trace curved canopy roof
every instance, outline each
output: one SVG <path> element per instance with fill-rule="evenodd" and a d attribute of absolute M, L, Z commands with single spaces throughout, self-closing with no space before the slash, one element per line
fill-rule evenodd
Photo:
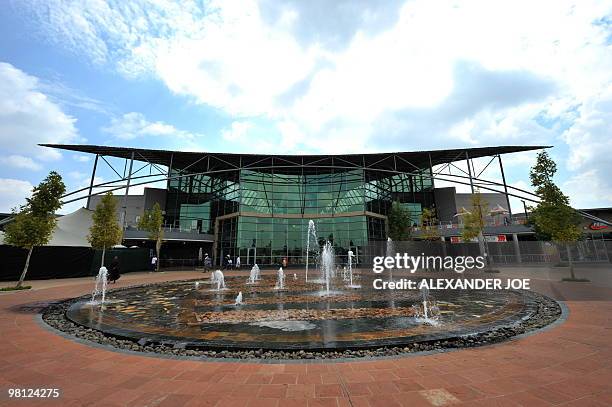
<path fill-rule="evenodd" d="M 41 146 L 92 154 L 130 159 L 134 153 L 134 160 L 166 166 L 171 166 L 175 169 L 183 169 L 195 172 L 202 172 L 210 170 L 223 170 L 271 167 L 292 167 L 296 166 L 362 168 L 402 171 L 409 172 L 429 168 L 430 163 L 434 166 L 455 161 L 465 160 L 467 156 L 474 158 L 548 148 L 551 146 L 505 146 L 458 149 L 400 152 L 363 154 L 310 155 L 254 154 L 244 154 L 176 151 L 107 146 L 87 145 L 41 144 Z"/>

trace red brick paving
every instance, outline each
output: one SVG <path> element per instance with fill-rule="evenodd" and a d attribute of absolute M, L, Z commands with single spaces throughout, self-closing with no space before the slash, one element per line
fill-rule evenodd
<path fill-rule="evenodd" d="M 573 301 L 567 303 L 571 314 L 566 322 L 550 330 L 504 344 L 438 354 L 387 360 L 317 364 L 274 364 L 205 362 L 145 357 L 90 347 L 61 337 L 39 326 L 34 312 L 20 311 L 19 306 L 49 300 L 77 296 L 91 291 L 91 280 L 72 281 L 68 285 L 38 283 L 35 291 L 0 294 L 0 405 L 15 406 L 200 406 L 334 406 L 358 406 L 371 407 L 453 405 L 486 406 L 612 406 L 612 303 L 604 301 Z M 61 389 L 61 400 L 8 400 L 6 391 L 12 387 L 40 387 Z M 199 277 L 194 273 L 142 274 L 139 278 L 154 281 Z M 548 282 L 539 288 L 546 291 L 561 284 Z M 121 280 L 117 287 L 134 283 L 135 277 Z M 566 284 L 562 288 L 565 292 L 574 289 Z M 577 290 L 586 291 L 581 284 Z"/>

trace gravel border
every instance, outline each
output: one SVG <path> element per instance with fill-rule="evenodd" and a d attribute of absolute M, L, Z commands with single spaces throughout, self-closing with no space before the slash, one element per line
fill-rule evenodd
<path fill-rule="evenodd" d="M 37 320 L 41 326 L 65 338 L 93 347 L 136 355 L 186 360 L 270 363 L 317 363 L 391 359 L 409 356 L 425 355 L 496 344 L 525 337 L 557 326 L 566 320 L 569 312 L 566 305 L 541 294 L 529 291 L 529 295 L 534 295 L 538 304 L 538 313 L 527 320 L 521 320 L 510 326 L 501 327 L 489 331 L 442 340 L 423 341 L 400 346 L 391 346 L 368 349 L 311 351 L 299 350 L 242 350 L 236 349 L 212 350 L 187 349 L 169 344 L 153 344 L 145 342 L 137 342 L 131 339 L 114 337 L 93 329 L 76 324 L 66 318 L 65 313 L 69 306 L 85 297 L 75 298 L 53 302 L 37 315 Z M 124 290 L 134 286 L 118 289 Z"/>

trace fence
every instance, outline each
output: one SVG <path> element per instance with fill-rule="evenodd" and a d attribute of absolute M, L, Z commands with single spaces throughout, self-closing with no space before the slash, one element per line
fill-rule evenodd
<path fill-rule="evenodd" d="M 519 264 L 547 264 L 554 265 L 568 263 L 568 249 L 573 263 L 609 263 L 612 258 L 612 241 L 594 240 L 586 240 L 566 245 L 551 242 L 531 241 L 486 242 L 485 246 L 488 262 L 492 264 L 506 265 Z M 479 243 L 475 242 L 456 243 L 437 241 L 405 241 L 389 242 L 382 241 L 360 246 L 350 247 L 354 254 L 353 265 L 371 265 L 375 257 L 386 256 L 395 256 L 398 252 L 402 255 L 406 252 L 409 256 L 476 257 L 482 255 Z M 336 264 L 346 265 L 348 261 L 348 248 L 335 247 Z M 292 265 L 304 266 L 305 262 L 305 254 L 301 257 L 293 257 Z M 316 253 L 311 250 L 309 263 L 313 265 L 316 261 Z M 282 257 L 277 258 L 273 265 L 280 265 Z M 244 266 L 252 266 L 253 259 L 250 264 L 242 258 Z"/>
<path fill-rule="evenodd" d="M 66 278 L 96 276 L 101 263 L 101 251 L 85 247 L 42 246 L 34 248 L 28 270 L 27 280 L 41 279 Z M 111 249 L 106 251 L 104 263 L 108 266 L 114 257 L 118 256 L 121 273 L 144 270 L 149 263 L 149 250 L 141 248 Z M 0 281 L 14 281 L 18 279 L 24 266 L 27 254 L 27 250 L 5 245 L 0 245 Z"/>
<path fill-rule="evenodd" d="M 584 263 L 609 263 L 612 258 L 612 241 L 594 240 L 587 240 L 566 245 L 550 242 L 530 241 L 487 242 L 485 247 L 489 264 L 506 265 L 559 265 L 568 263 L 568 248 L 573 262 L 577 264 Z M 475 242 L 468 242 L 456 243 L 437 241 L 402 241 L 392 242 L 380 241 L 370 243 L 366 245 L 348 247 L 335 247 L 335 260 L 338 265 L 348 265 L 348 250 L 352 250 L 354 256 L 352 262 L 355 267 L 372 265 L 375 257 L 403 255 L 405 253 L 410 256 L 471 257 L 482 256 L 479 243 Z M 270 266 L 279 267 L 285 257 L 289 260 L 289 267 L 304 267 L 306 260 L 306 255 L 304 251 L 301 256 L 286 257 L 280 256 L 260 258 L 256 256 L 246 258 L 241 257 L 243 268 L 250 268 L 255 262 L 260 266 Z M 172 270 L 194 269 L 198 264 L 197 259 L 162 259 L 160 266 L 165 269 Z M 317 250 L 312 248 L 309 254 L 309 263 L 312 267 L 316 267 L 317 261 Z"/>

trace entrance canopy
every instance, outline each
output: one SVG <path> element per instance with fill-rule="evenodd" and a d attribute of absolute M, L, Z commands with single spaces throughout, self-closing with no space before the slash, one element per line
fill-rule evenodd
<path fill-rule="evenodd" d="M 434 166 L 462 160 L 489 156 L 548 148 L 548 146 L 505 146 L 458 149 L 361 154 L 316 155 L 240 154 L 201 152 L 191 152 L 91 145 L 40 144 L 43 146 L 65 150 L 129 159 L 146 162 L 171 167 L 176 170 L 187 170 L 191 172 L 198 172 L 253 168 L 261 169 L 274 167 L 274 173 L 291 172 L 291 167 L 298 166 L 316 167 L 319 174 L 324 168 L 337 169 L 343 167 L 387 170 L 410 172 L 427 169 Z"/>

